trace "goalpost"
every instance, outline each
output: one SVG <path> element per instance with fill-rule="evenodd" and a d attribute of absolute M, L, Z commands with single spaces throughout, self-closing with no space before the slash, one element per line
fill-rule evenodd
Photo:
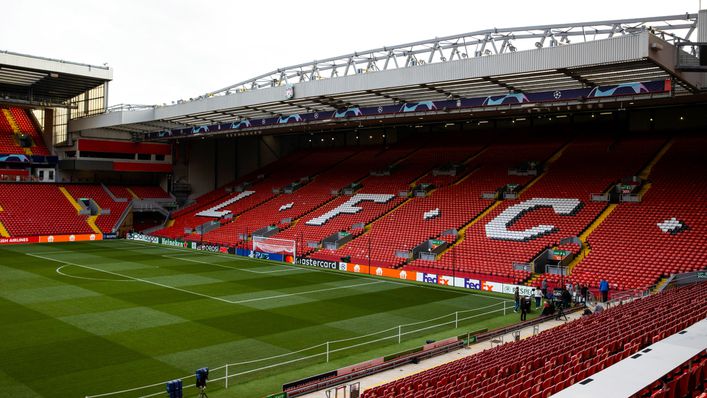
<path fill-rule="evenodd" d="M 281 261 L 296 264 L 296 240 L 273 238 L 258 236 L 252 236 L 252 250 L 251 257 Z"/>

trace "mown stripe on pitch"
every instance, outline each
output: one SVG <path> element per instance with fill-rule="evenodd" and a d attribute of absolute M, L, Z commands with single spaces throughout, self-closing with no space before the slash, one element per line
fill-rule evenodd
<path fill-rule="evenodd" d="M 102 336 L 128 331 L 134 331 L 146 328 L 156 327 L 185 322 L 185 319 L 150 308 L 146 307 L 132 307 L 130 308 L 99 312 L 94 312 L 70 316 L 61 317 L 60 320 L 86 331 L 92 334 Z"/>
<path fill-rule="evenodd" d="M 29 386 L 17 380 L 1 370 L 0 371 L 0 397 L 25 398 L 43 398 L 40 394 L 35 391 Z"/>

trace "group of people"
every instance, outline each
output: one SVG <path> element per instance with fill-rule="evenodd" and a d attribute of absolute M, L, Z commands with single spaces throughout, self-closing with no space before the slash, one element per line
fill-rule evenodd
<path fill-rule="evenodd" d="M 520 311 L 521 315 L 521 321 L 525 321 L 527 317 L 527 313 L 531 311 L 532 305 L 532 299 L 534 299 L 536 310 L 543 306 L 542 315 L 552 315 L 555 311 L 557 306 L 561 306 L 568 309 L 573 303 L 577 304 L 586 305 L 589 297 L 589 287 L 583 284 L 574 284 L 569 283 L 565 286 L 549 291 L 547 279 L 543 279 L 539 287 L 533 288 L 529 294 L 521 297 L 520 291 L 518 287 L 515 288 L 514 295 L 515 302 L 514 313 Z M 599 286 L 599 290 L 601 294 L 601 301 L 605 303 L 608 299 L 609 283 L 605 279 L 601 279 Z M 545 301 L 543 305 L 543 298 Z"/>

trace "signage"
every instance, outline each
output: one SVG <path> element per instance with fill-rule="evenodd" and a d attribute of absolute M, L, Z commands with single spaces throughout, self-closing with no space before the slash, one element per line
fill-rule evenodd
<path fill-rule="evenodd" d="M 40 243 L 50 243 L 69 242 L 90 241 L 103 240 L 103 234 L 71 234 L 69 235 L 44 235 L 24 237 L 18 237 L 0 238 L 0 244 L 17 244 Z"/>
<path fill-rule="evenodd" d="M 171 137 L 193 136 L 198 134 L 223 132 L 283 124 L 300 123 L 347 118 L 378 116 L 385 114 L 403 114 L 411 112 L 442 112 L 442 110 L 486 107 L 490 108 L 505 105 L 518 105 L 524 103 L 543 103 L 583 99 L 641 95 L 655 93 L 662 93 L 671 91 L 670 80 L 657 80 L 653 81 L 628 83 L 600 87 L 559 90 L 550 90 L 541 92 L 517 93 L 478 97 L 435 101 L 426 101 L 371 107 L 354 107 L 326 112 L 315 111 L 307 113 L 285 116 L 277 116 L 255 120 L 243 120 L 237 123 L 232 122 L 208 125 L 204 125 L 146 133 L 145 138 L 149 140 L 153 140 Z M 290 88 L 286 87 L 284 94 L 285 100 L 295 97 L 294 87 Z"/>
<path fill-rule="evenodd" d="M 297 258 L 297 264 L 308 266 L 316 267 L 335 270 L 339 268 L 338 262 L 331 261 L 325 260 L 320 260 L 309 258 Z"/>

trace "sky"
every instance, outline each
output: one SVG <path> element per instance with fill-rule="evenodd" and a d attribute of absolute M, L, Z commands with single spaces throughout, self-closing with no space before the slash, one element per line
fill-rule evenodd
<path fill-rule="evenodd" d="M 699 9 L 699 0 L 566 0 L 562 1 L 534 0 L 441 1 L 429 0 L 285 1 L 183 0 L 24 0 L 3 2 L 0 29 L 0 50 L 99 65 L 106 63 L 113 69 L 113 80 L 110 84 L 109 104 L 160 104 L 201 95 L 285 66 L 386 46 L 497 27 L 509 27 L 693 13 Z"/>

